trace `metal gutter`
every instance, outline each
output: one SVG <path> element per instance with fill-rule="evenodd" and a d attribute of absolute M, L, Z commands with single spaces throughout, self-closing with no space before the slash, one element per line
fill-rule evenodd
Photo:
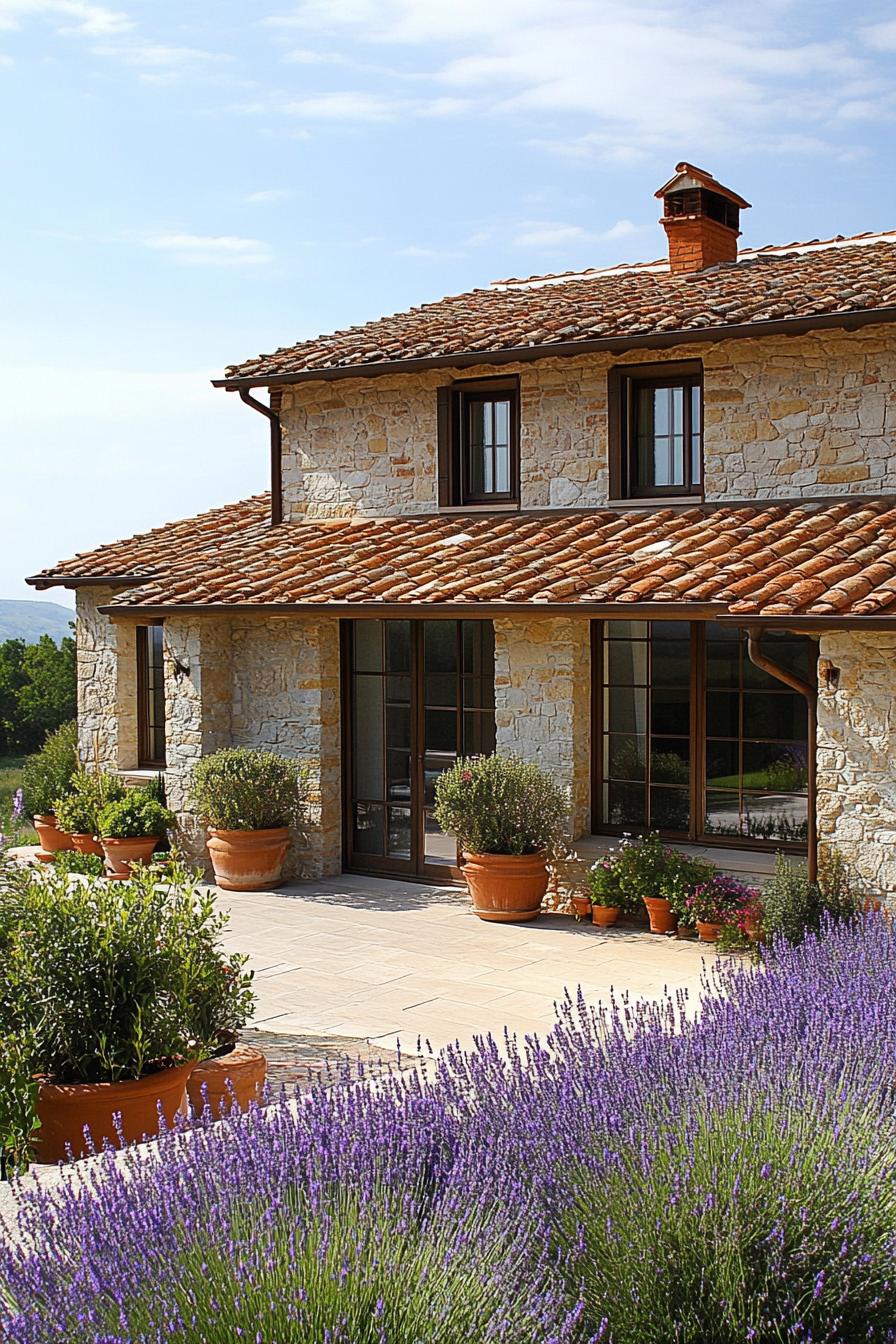
<path fill-rule="evenodd" d="M 247 389 L 243 388 L 239 392 L 240 400 L 270 420 L 270 428 L 271 526 L 278 526 L 283 520 L 282 505 L 282 434 L 280 416 L 280 393 L 271 391 L 271 406 L 266 406 L 251 395 Z"/>
<path fill-rule="evenodd" d="M 196 603 L 144 605 L 108 605 L 98 608 L 104 614 L 125 619 L 203 614 L 207 615 L 310 616 L 389 618 L 452 619 L 519 615 L 527 618 L 573 616 L 611 619 L 682 620 L 715 619 L 728 609 L 722 603 L 606 603 L 498 602 L 435 603 L 417 602 L 394 603 L 361 601 L 352 603 L 320 602 L 290 603 Z"/>
<path fill-rule="evenodd" d="M 211 380 L 213 386 L 231 391 L 261 387 L 285 386 L 302 382 L 380 376 L 439 368 L 457 368 L 533 361 L 554 357 L 565 357 L 598 352 L 621 352 L 643 349 L 664 349 L 681 344 L 706 343 L 781 335 L 801 335 L 817 330 L 838 329 L 855 330 L 867 326 L 896 322 L 896 307 L 890 306 L 877 309 L 864 309 L 806 317 L 786 318 L 710 327 L 603 337 L 535 345 L 464 352 L 323 368 L 305 369 L 296 372 L 245 375 Z"/>

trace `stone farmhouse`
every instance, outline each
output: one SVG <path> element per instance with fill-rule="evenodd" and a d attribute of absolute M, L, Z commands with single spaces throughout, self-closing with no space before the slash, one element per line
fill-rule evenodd
<path fill-rule="evenodd" d="M 572 837 L 659 830 L 672 841 L 756 852 L 837 847 L 867 890 L 896 887 L 896 232 L 737 250 L 743 198 L 686 162 L 658 192 L 669 252 L 660 261 L 503 281 L 232 366 L 217 383 L 270 422 L 271 492 L 74 557 L 31 578 L 76 590 L 80 733 L 83 756 L 132 777 L 164 770 L 169 801 L 201 850 L 201 832 L 190 812 L 189 775 L 198 757 L 228 743 L 264 746 L 313 763 L 315 791 L 312 821 L 294 855 L 295 871 L 308 878 L 347 870 L 433 880 L 457 878 L 457 848 L 431 818 L 435 778 L 459 753 L 514 752 L 545 765 L 569 788 Z"/>

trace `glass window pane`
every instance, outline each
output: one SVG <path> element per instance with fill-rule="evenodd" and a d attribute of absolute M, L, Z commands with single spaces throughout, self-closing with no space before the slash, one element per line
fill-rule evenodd
<path fill-rule="evenodd" d="M 456 838 L 452 834 L 444 833 L 430 813 L 425 814 L 425 834 L 424 838 L 425 852 L 425 862 L 452 865 L 456 864 L 458 859 Z"/>
<path fill-rule="evenodd" d="M 620 640 L 606 642 L 605 649 L 605 679 L 614 685 L 647 684 L 647 642 L 628 642 Z"/>
<path fill-rule="evenodd" d="M 436 673 L 454 673 L 457 668 L 457 622 L 445 620 L 424 621 L 424 669 L 427 674 Z"/>
<path fill-rule="evenodd" d="M 743 716 L 745 737 L 784 740 L 805 740 L 807 735 L 807 707 L 803 697 L 791 692 L 774 693 L 748 692 L 743 697 L 744 703 Z"/>
<path fill-rule="evenodd" d="M 510 403 L 508 399 L 494 401 L 495 438 L 496 445 L 508 445 L 510 440 Z"/>
<path fill-rule="evenodd" d="M 624 687 L 606 689 L 604 693 L 604 725 L 606 729 L 617 732 L 639 734 L 645 733 L 647 728 L 647 703 L 645 690 Z"/>
<path fill-rule="evenodd" d="M 745 742 L 743 747 L 744 769 L 744 786 L 749 789 L 766 789 L 778 792 L 796 792 L 805 790 L 807 786 L 807 748 L 805 743 L 761 743 Z"/>
<path fill-rule="evenodd" d="M 646 741 L 644 737 L 625 736 L 617 734 L 610 734 L 605 737 L 604 752 L 604 773 L 606 777 L 624 780 L 641 780 L 645 779 L 646 759 Z"/>
<path fill-rule="evenodd" d="M 427 709 L 425 711 L 425 749 L 429 751 L 453 753 L 457 751 L 457 714 L 452 710 Z"/>
<path fill-rule="evenodd" d="M 354 679 L 353 732 L 353 751 L 354 791 L 357 798 L 382 799 L 384 791 L 384 712 L 382 696 L 383 678 L 373 675 L 356 675 Z"/>
<path fill-rule="evenodd" d="M 686 739 L 670 739 L 652 738 L 650 759 L 651 783 L 660 784 L 690 785 L 690 742 Z"/>
<path fill-rule="evenodd" d="M 455 753 L 428 753 L 424 759 L 424 804 L 431 807 L 435 801 L 435 786 L 440 775 L 452 767 L 456 759 Z"/>
<path fill-rule="evenodd" d="M 690 812 L 690 793 L 688 788 L 650 787 L 650 828 L 655 829 L 686 832 L 689 826 Z"/>
<path fill-rule="evenodd" d="M 739 735 L 740 705 L 740 697 L 736 691 L 729 692 L 713 691 L 706 694 L 706 730 L 708 736 L 735 738 Z"/>
<path fill-rule="evenodd" d="M 742 636 L 740 632 L 710 623 L 707 627 L 706 638 L 706 670 L 707 686 L 712 689 L 720 689 L 727 688 L 736 689 L 739 685 Z"/>
<path fill-rule="evenodd" d="M 390 800 L 408 802 L 411 797 L 411 760 L 409 752 L 390 750 L 387 754 L 387 795 Z"/>
<path fill-rule="evenodd" d="M 814 646 L 810 651 L 809 640 L 786 639 L 765 634 L 761 640 L 762 651 L 785 668 L 806 680 L 814 676 L 815 652 Z M 745 654 L 743 672 L 744 686 L 757 689 L 780 690 L 786 689 L 780 680 L 755 666 Z"/>
<path fill-rule="evenodd" d="M 368 855 L 381 856 L 385 853 L 385 808 L 379 804 L 357 803 L 354 810 L 353 847 L 355 853 Z"/>
<path fill-rule="evenodd" d="M 463 651 L 463 669 L 465 673 L 475 673 L 492 682 L 494 678 L 494 627 L 492 621 L 465 621 L 461 623 Z"/>
<path fill-rule="evenodd" d="M 711 791 L 706 794 L 706 811 L 704 823 L 704 829 L 707 834 L 718 835 L 737 836 L 741 834 L 741 819 L 739 803 L 739 794 L 735 792 Z"/>
<path fill-rule="evenodd" d="M 400 706 L 388 706 L 386 710 L 386 745 L 391 749 L 410 749 L 410 710 L 408 706 L 398 705 Z"/>
<path fill-rule="evenodd" d="M 655 734 L 665 736 L 687 736 L 689 732 L 690 718 L 690 693 L 688 688 L 679 689 L 651 689 L 651 720 L 652 730 Z"/>
<path fill-rule="evenodd" d="M 456 676 L 440 675 L 438 676 L 426 676 L 425 681 L 425 703 L 430 706 L 437 706 L 450 707 L 456 704 L 458 685 Z"/>
<path fill-rule="evenodd" d="M 807 799 L 805 795 L 765 795 L 745 793 L 743 801 L 743 833 L 753 838 L 797 842 L 804 842 L 807 837 Z"/>
<path fill-rule="evenodd" d="M 690 682 L 690 628 L 687 622 L 655 622 L 652 626 L 652 680 L 655 685 L 664 686 L 689 687 Z"/>
<path fill-rule="evenodd" d="M 496 493 L 503 494 L 510 493 L 510 446 L 505 444 L 495 448 L 495 479 L 494 488 Z"/>
<path fill-rule="evenodd" d="M 409 621 L 385 621 L 386 631 L 386 667 L 391 672 L 397 672 L 406 673 L 410 671 L 410 659 L 411 627 Z"/>
<path fill-rule="evenodd" d="M 354 669 L 361 672 L 379 672 L 383 670 L 383 652 L 382 643 L 384 622 L 377 620 L 359 620 L 353 623 Z"/>
<path fill-rule="evenodd" d="M 722 742 L 708 740 L 706 744 L 706 780 L 708 788 L 727 788 L 738 789 L 740 785 L 740 746 L 738 741 Z"/>
<path fill-rule="evenodd" d="M 496 742 L 494 713 L 466 712 L 463 716 L 463 738 L 462 751 L 465 756 L 476 755 L 490 755 L 494 753 Z"/>
<path fill-rule="evenodd" d="M 648 623 L 643 621 L 620 621 L 613 620 L 605 622 L 605 635 L 607 639 L 638 639 L 643 640 L 647 638 L 649 627 Z"/>
<path fill-rule="evenodd" d="M 494 710 L 495 700 L 495 692 L 494 681 L 476 677 L 464 677 L 463 682 L 463 703 L 465 707 Z"/>
<path fill-rule="evenodd" d="M 411 854 L 411 808 L 400 808 L 390 807 L 388 811 L 388 855 L 393 857 L 409 859 Z"/>
<path fill-rule="evenodd" d="M 605 786 L 606 812 L 606 820 L 607 824 L 629 828 L 640 828 L 646 824 L 646 803 L 644 786 L 637 784 L 611 782 Z"/>
<path fill-rule="evenodd" d="M 411 677 L 404 675 L 396 675 L 384 677 L 385 695 L 388 703 L 408 703 L 410 699 L 411 687 Z"/>

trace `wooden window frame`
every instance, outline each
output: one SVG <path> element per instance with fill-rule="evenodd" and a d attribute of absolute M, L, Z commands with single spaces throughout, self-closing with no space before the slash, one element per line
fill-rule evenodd
<path fill-rule="evenodd" d="M 690 822 L 687 832 L 661 831 L 672 844 L 698 844 L 703 846 L 769 852 L 781 851 L 798 855 L 806 855 L 808 842 L 725 834 L 707 830 L 705 825 L 707 732 L 706 727 L 706 622 L 686 622 L 690 627 Z M 592 757 L 591 761 L 592 805 L 591 827 L 594 834 L 623 836 L 640 830 L 636 824 L 616 825 L 603 820 L 604 752 L 604 697 L 605 621 L 593 620 L 591 626 L 592 705 Z M 807 785 L 807 828 L 811 835 L 811 819 L 817 808 L 817 797 Z M 739 716 L 743 713 L 742 669 L 739 668 Z M 755 739 L 745 737 L 741 716 L 738 744 Z M 649 771 L 650 729 L 646 733 L 648 760 L 644 770 Z M 813 754 L 817 745 L 808 738 L 807 751 Z M 734 792 L 741 798 L 745 791 L 741 782 Z M 645 792 L 650 788 L 649 774 L 645 774 Z M 645 833 L 652 827 L 646 822 L 641 829 Z"/>
<path fill-rule="evenodd" d="M 166 761 L 164 750 L 160 759 L 156 754 L 151 723 L 150 704 L 150 691 L 148 681 L 150 650 L 148 632 L 151 627 L 161 627 L 162 621 L 155 621 L 148 624 L 138 625 L 136 631 L 137 689 L 137 727 L 138 769 L 165 769 Z"/>
<path fill-rule="evenodd" d="M 702 361 L 657 361 L 646 364 L 613 366 L 608 373 L 608 428 L 610 495 L 611 501 L 675 498 L 702 499 L 704 495 L 703 411 L 704 399 Z M 634 392 L 645 387 L 674 387 L 678 386 L 698 387 L 700 395 L 700 435 L 701 479 L 697 485 L 691 479 L 692 453 L 691 439 L 692 433 L 690 396 L 684 398 L 687 484 L 648 488 L 636 487 Z"/>
<path fill-rule="evenodd" d="M 520 380 L 518 376 L 497 376 L 483 379 L 461 379 L 438 390 L 438 503 L 440 508 L 486 509 L 494 507 L 520 506 Z M 468 408 L 473 402 L 482 402 L 491 399 L 510 400 L 510 437 L 509 490 L 501 492 L 475 493 L 469 489 L 469 464 L 467 434 Z"/>

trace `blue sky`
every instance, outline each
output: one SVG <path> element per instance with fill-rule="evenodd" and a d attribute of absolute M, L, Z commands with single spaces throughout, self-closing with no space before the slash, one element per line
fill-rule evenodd
<path fill-rule="evenodd" d="M 653 192 L 682 158 L 697 162 L 754 203 L 743 219 L 745 245 L 896 227 L 893 139 L 896 104 L 896 22 L 891 4 L 756 0 L 749 4 L 578 0 L 311 0 L 298 4 L 219 0 L 0 0 L 3 208 L 0 212 L 0 597 L 31 597 L 22 576 L 71 553 L 266 488 L 266 422 L 207 382 L 230 361 L 505 276 L 655 257 L 665 249 Z"/>

